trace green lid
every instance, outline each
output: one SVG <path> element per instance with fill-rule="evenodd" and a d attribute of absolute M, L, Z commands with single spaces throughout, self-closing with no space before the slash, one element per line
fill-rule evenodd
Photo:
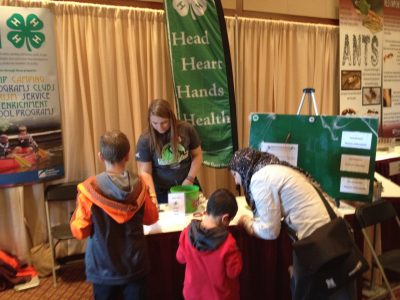
<path fill-rule="evenodd" d="M 180 185 L 176 186 L 172 186 L 170 189 L 170 192 L 194 192 L 199 191 L 199 186 L 195 185 Z"/>
<path fill-rule="evenodd" d="M 191 213 L 196 211 L 197 210 L 199 194 L 199 186 L 195 185 L 180 185 L 178 186 L 174 186 L 170 188 L 170 192 L 173 193 L 184 193 L 185 195 L 185 209 L 186 213 Z"/>

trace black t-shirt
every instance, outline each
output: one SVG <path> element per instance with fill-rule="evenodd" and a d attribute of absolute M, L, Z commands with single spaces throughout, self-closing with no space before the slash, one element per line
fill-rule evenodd
<path fill-rule="evenodd" d="M 165 133 L 161 136 L 164 145 L 160 157 L 158 157 L 155 151 L 150 149 L 150 136 L 148 132 L 141 135 L 138 141 L 136 149 L 136 160 L 143 162 L 152 162 L 152 175 L 157 194 L 162 193 L 168 193 L 169 188 L 175 185 L 180 185 L 188 175 L 192 161 L 190 151 L 201 145 L 200 139 L 196 131 L 192 125 L 186 122 L 178 122 L 178 132 L 179 136 L 178 151 L 179 154 L 177 159 L 174 158 L 169 140 L 170 139 L 169 132 Z"/>

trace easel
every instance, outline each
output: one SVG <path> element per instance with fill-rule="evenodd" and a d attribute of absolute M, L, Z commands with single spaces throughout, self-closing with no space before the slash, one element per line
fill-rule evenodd
<path fill-rule="evenodd" d="M 312 113 L 311 106 L 312 103 L 314 109 L 315 115 L 319 115 L 316 103 L 315 96 L 315 89 L 313 88 L 304 88 L 303 90 L 303 94 L 297 111 L 297 115 L 299 115 L 305 99 L 305 96 L 308 95 L 309 109 L 309 115 L 313 114 Z"/>
<path fill-rule="evenodd" d="M 313 88 L 304 88 L 303 90 L 303 94 L 298 108 L 297 115 L 300 115 L 300 112 L 304 103 L 304 102 L 306 95 L 308 95 L 309 109 L 309 116 L 310 116 L 309 120 L 310 124 L 315 122 L 315 119 L 313 115 L 312 117 L 312 107 L 314 108 L 315 116 L 318 116 L 319 114 L 316 103 L 315 94 L 315 89 Z M 340 205 L 340 201 L 336 199 L 335 198 L 336 206 L 339 207 Z M 286 139 L 286 143 L 288 141 L 290 137 L 290 133 L 289 133 Z"/>
<path fill-rule="evenodd" d="M 308 96 L 309 109 L 309 113 L 310 117 L 309 120 L 312 124 L 315 120 L 315 119 L 312 115 L 312 111 L 311 109 L 313 105 L 315 115 L 319 115 L 316 103 L 315 94 L 315 89 L 313 88 L 304 88 L 302 97 L 296 115 L 300 115 L 300 112 L 304 103 L 304 101 L 307 94 Z M 288 143 L 291 137 L 291 133 L 289 132 L 286 137 L 285 142 L 286 143 Z"/>

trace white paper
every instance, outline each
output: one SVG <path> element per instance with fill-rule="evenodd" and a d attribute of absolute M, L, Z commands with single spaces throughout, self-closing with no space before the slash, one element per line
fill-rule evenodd
<path fill-rule="evenodd" d="M 342 135 L 341 146 L 341 147 L 345 148 L 366 149 L 368 150 L 371 149 L 372 135 L 372 133 L 365 132 L 347 131 L 343 131 Z"/>
<path fill-rule="evenodd" d="M 173 218 L 185 219 L 185 193 L 169 193 L 168 196 L 168 205 L 169 209 L 168 211 Z"/>
<path fill-rule="evenodd" d="M 395 175 L 400 174 L 400 161 L 394 161 L 389 163 L 389 176 L 391 176 Z"/>
<path fill-rule="evenodd" d="M 363 173 L 368 174 L 369 172 L 370 158 L 369 156 L 355 155 L 342 154 L 341 158 L 340 171 L 354 172 L 359 173 Z"/>
<path fill-rule="evenodd" d="M 340 187 L 340 192 L 343 193 L 359 194 L 363 195 L 367 195 L 369 194 L 369 190 L 370 180 L 368 179 L 353 178 L 347 177 L 343 177 L 341 178 Z"/>
<path fill-rule="evenodd" d="M 261 142 L 260 146 L 260 150 L 266 152 L 276 155 L 279 159 L 287 162 L 294 166 L 297 166 L 298 156 L 298 144 L 279 143 Z"/>

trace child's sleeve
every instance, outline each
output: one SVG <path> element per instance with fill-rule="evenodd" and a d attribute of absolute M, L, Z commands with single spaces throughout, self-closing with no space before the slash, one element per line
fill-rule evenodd
<path fill-rule="evenodd" d="M 178 262 L 182 264 L 186 264 L 185 251 L 185 234 L 186 228 L 185 230 L 181 232 L 179 240 L 179 245 L 176 254 L 176 258 Z"/>
<path fill-rule="evenodd" d="M 230 236 L 231 240 L 232 240 L 225 257 L 226 267 L 226 272 L 228 277 L 231 278 L 235 278 L 239 276 L 242 270 L 242 256 L 240 251 L 237 246 L 236 242 L 232 236 Z"/>
<path fill-rule="evenodd" d="M 147 191 L 145 192 L 144 211 L 143 224 L 145 225 L 149 225 L 153 224 L 157 222 L 159 218 L 158 209 L 156 205 L 153 202 L 148 192 Z"/>
<path fill-rule="evenodd" d="M 75 238 L 81 240 L 86 238 L 90 235 L 92 230 L 91 209 L 92 202 L 86 200 L 85 196 L 83 194 L 79 193 L 77 197 L 77 201 L 76 208 L 71 218 L 70 223 L 70 228 L 72 233 Z"/>

